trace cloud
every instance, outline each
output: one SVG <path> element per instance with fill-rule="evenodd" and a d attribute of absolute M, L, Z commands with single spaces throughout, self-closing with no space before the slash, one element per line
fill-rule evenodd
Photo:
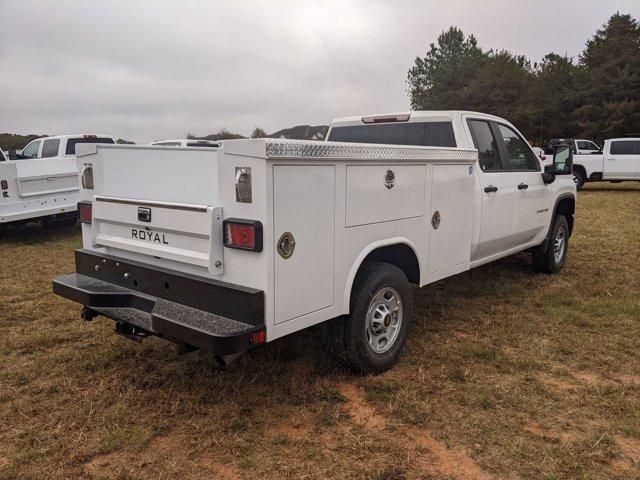
<path fill-rule="evenodd" d="M 408 109 L 405 76 L 416 55 L 422 55 L 441 31 L 454 24 L 475 35 L 483 48 L 505 48 L 537 60 L 550 51 L 576 56 L 590 35 L 618 9 L 638 17 L 640 8 L 635 1 L 619 1 L 615 7 L 599 2 L 593 5 L 578 1 L 557 2 L 461 1 L 267 1 L 119 1 L 101 2 L 71 1 L 44 2 L 0 0 L 0 131 L 26 133 L 67 133 L 98 132 L 145 142 L 155 139 L 182 136 L 188 131 L 206 135 L 224 127 L 247 135 L 256 124 L 270 131 L 300 123 L 328 123 L 333 117 Z"/>

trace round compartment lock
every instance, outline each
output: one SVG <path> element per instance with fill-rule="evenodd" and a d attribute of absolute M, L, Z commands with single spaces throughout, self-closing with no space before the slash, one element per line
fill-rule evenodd
<path fill-rule="evenodd" d="M 384 183 L 387 189 L 390 189 L 394 187 L 395 183 L 396 180 L 394 171 L 390 169 L 388 169 L 385 174 L 384 179 Z"/>
<path fill-rule="evenodd" d="M 277 250 L 279 254 L 283 259 L 287 259 L 291 257 L 294 251 L 296 243 L 292 233 L 288 232 L 284 232 L 278 241 L 277 246 Z"/>
<path fill-rule="evenodd" d="M 441 217 L 440 212 L 436 210 L 433 214 L 432 217 L 431 222 L 432 226 L 434 229 L 438 229 L 439 226 L 441 221 Z"/>

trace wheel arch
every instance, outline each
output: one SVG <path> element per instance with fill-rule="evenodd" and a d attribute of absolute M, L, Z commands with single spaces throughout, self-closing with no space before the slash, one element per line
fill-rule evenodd
<path fill-rule="evenodd" d="M 571 236 L 574 225 L 575 203 L 575 196 L 570 193 L 566 193 L 559 196 L 556 200 L 548 231 L 542 246 L 543 250 L 547 249 L 549 243 L 555 217 L 558 213 L 566 217 L 569 228 L 569 236 Z"/>
<path fill-rule="evenodd" d="M 360 253 L 354 262 L 349 272 L 346 283 L 343 298 L 343 307 L 346 312 L 350 312 L 350 307 L 353 284 L 357 273 L 365 262 L 371 260 L 376 260 L 394 265 L 401 269 L 405 274 L 410 283 L 420 284 L 421 264 L 420 258 L 414 245 L 410 240 L 404 237 L 397 237 L 371 243 L 364 249 Z"/>

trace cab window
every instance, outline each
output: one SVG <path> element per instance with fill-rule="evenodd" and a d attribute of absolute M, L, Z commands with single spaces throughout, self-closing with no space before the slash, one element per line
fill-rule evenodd
<path fill-rule="evenodd" d="M 39 141 L 40 140 L 29 143 L 22 152 L 21 155 L 24 158 L 37 158 L 39 147 L 41 142 Z"/>
<path fill-rule="evenodd" d="M 471 131 L 475 147 L 478 149 L 480 167 L 485 171 L 502 171 L 502 166 L 500 162 L 497 144 L 488 122 L 481 120 L 469 120 L 468 124 Z"/>
<path fill-rule="evenodd" d="M 640 154 L 640 142 L 636 141 L 615 141 L 611 143 L 610 152 L 613 155 L 635 155 Z"/>
<path fill-rule="evenodd" d="M 57 157 L 60 143 L 60 139 L 49 139 L 44 141 L 42 155 L 43 158 Z"/>
<path fill-rule="evenodd" d="M 600 150 L 598 146 L 592 142 L 590 141 L 577 141 L 577 148 L 581 150 L 594 151 L 598 151 Z"/>
<path fill-rule="evenodd" d="M 507 126 L 498 124 L 498 129 L 506 147 L 507 161 L 508 168 L 511 170 L 540 170 L 539 163 L 534 153 L 524 140 L 513 130 Z"/>

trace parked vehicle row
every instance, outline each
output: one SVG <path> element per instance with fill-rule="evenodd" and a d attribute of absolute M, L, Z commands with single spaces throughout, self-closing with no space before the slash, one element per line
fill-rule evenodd
<path fill-rule="evenodd" d="M 216 149 L 126 146 L 103 144 L 81 145 L 76 153 L 81 179 L 79 211 L 82 223 L 83 247 L 76 251 L 76 272 L 55 278 L 53 292 L 82 304 L 82 317 L 88 321 L 99 315 L 114 319 L 117 332 L 138 341 L 151 334 L 179 344 L 186 352 L 199 348 L 211 351 L 225 364 L 246 350 L 324 321 L 335 354 L 355 371 L 378 373 L 395 365 L 413 323 L 411 283 L 422 286 L 518 252 L 531 251 L 535 271 L 557 274 L 564 266 L 573 225 L 576 189 L 571 177 L 572 152 L 568 146 L 558 146 L 549 165 L 543 166 L 517 129 L 505 119 L 474 112 L 404 112 L 400 113 L 345 118 L 332 121 L 326 142 L 266 139 L 228 140 Z"/>

